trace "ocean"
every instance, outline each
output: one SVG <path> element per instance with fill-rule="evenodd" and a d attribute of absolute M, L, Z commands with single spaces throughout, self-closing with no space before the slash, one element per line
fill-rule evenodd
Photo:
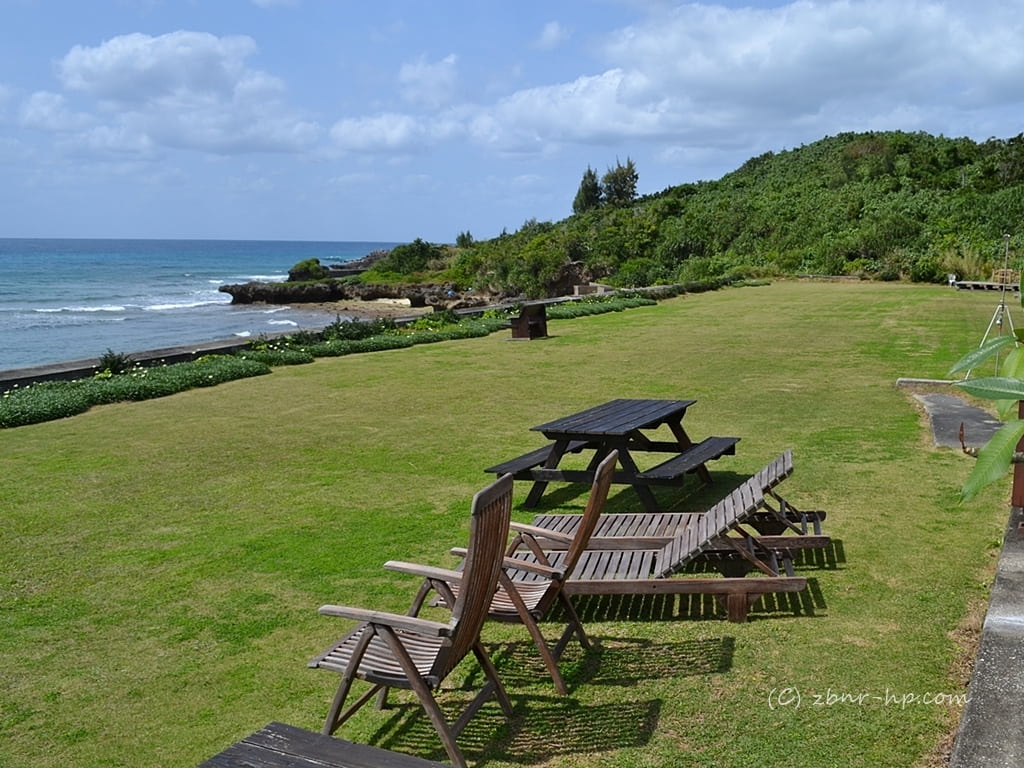
<path fill-rule="evenodd" d="M 219 285 L 259 281 L 282 281 L 294 264 L 314 256 L 326 265 L 356 260 L 375 250 L 392 248 L 398 243 L 358 242 L 177 240 L 0 239 L 0 371 L 98 357 L 108 351 L 123 354 L 235 337 L 245 338 L 294 329 L 324 326 L 325 315 L 295 306 L 231 305 L 231 296 L 218 291 Z"/>

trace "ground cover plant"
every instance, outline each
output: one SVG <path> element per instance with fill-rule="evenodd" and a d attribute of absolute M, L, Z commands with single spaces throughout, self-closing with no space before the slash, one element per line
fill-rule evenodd
<path fill-rule="evenodd" d="M 952 706 L 907 698 L 964 693 L 955 634 L 971 604 L 982 603 L 1006 515 L 1008 480 L 961 504 L 958 493 L 975 459 L 933 446 L 915 402 L 895 384 L 897 377 L 942 378 L 964 351 L 977 344 L 993 309 L 992 297 L 931 285 L 792 282 L 665 299 L 654 306 L 549 324 L 550 339 L 512 344 L 504 334 L 333 358 L 146 402 L 118 402 L 74 417 L 0 432 L 4 511 L 0 598 L 0 764 L 14 768 L 61 766 L 193 766 L 273 719 L 318 730 L 337 680 L 304 664 L 347 627 L 315 613 L 323 602 L 404 611 L 416 584 L 379 567 L 388 558 L 451 566 L 447 549 L 465 542 L 469 498 L 490 479 L 482 468 L 541 444 L 530 426 L 615 397 L 696 397 L 685 423 L 693 436 L 739 434 L 738 454 L 712 465 L 717 485 L 657 493 L 667 509 L 701 509 L 786 448 L 793 448 L 797 470 L 785 487 L 794 502 L 828 511 L 827 532 L 840 542 L 843 558 L 833 566 L 802 566 L 814 586 L 806 602 L 761 602 L 746 625 L 725 623 L 711 601 L 595 601 L 581 606 L 595 651 L 569 650 L 563 667 L 572 695 L 558 698 L 522 627 L 487 624 L 484 633 L 517 709 L 511 723 L 489 704 L 459 739 L 470 761 L 491 766 L 921 766 L 955 721 Z M 339 735 L 437 759 L 445 756 L 410 696 L 389 711 L 363 710 Z M 555 489 L 543 509 L 581 512 L 587 493 Z M 631 490 L 614 487 L 608 511 L 627 511 L 637 504 Z M 453 710 L 473 693 L 448 686 L 439 699 Z M 518 508 L 528 489 L 517 485 L 515 517 L 528 521 L 534 512 Z M 470 662 L 452 682 L 481 679 Z"/>

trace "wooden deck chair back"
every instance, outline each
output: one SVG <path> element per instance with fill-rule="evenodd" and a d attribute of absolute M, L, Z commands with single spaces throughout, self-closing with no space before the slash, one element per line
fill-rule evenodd
<path fill-rule="evenodd" d="M 477 642 L 497 585 L 498 576 L 501 571 L 511 516 L 513 479 L 511 475 L 506 475 L 475 494 L 472 502 L 469 542 L 464 563 L 462 583 L 452 610 L 451 624 L 458 627 L 451 638 L 450 665 L 439 675 L 442 679 L 473 647 Z"/>
<path fill-rule="evenodd" d="M 791 449 L 787 449 L 758 472 L 755 476 L 761 488 L 766 492 L 773 489 L 792 474 L 794 470 L 793 458 Z"/>
<path fill-rule="evenodd" d="M 717 538 L 727 533 L 757 510 L 764 498 L 759 479 L 755 476 L 743 483 L 722 500 L 698 517 L 694 525 L 686 527 L 657 553 L 655 578 L 665 578 L 676 572 L 712 545 Z"/>
<path fill-rule="evenodd" d="M 588 547 L 589 542 L 598 523 L 609 493 L 618 457 L 618 451 L 612 451 L 602 461 L 596 470 L 589 497 L 579 526 L 559 566 L 566 576 L 572 574 L 582 554 Z"/>
<path fill-rule="evenodd" d="M 618 459 L 618 451 L 612 450 L 601 462 L 596 469 L 586 507 L 576 531 L 570 539 L 559 537 L 560 552 L 544 552 L 544 545 L 552 543 L 534 527 L 512 524 L 512 529 L 518 532 L 509 546 L 507 563 L 514 575 L 522 561 L 514 556 L 521 547 L 527 547 L 523 554 L 534 563 L 532 568 L 541 567 L 541 578 L 526 572 L 527 582 L 515 580 L 507 573 L 499 576 L 500 588 L 490 606 L 490 617 L 500 621 L 517 621 L 527 628 L 558 692 L 564 695 L 569 691 L 558 667 L 558 661 L 571 638 L 575 635 L 583 648 L 590 648 L 590 643 L 576 610 L 564 592 L 565 579 L 570 576 L 587 547 L 608 496 Z M 548 615 L 555 604 L 561 605 L 565 626 L 554 648 L 550 648 L 539 628 L 538 621 Z"/>

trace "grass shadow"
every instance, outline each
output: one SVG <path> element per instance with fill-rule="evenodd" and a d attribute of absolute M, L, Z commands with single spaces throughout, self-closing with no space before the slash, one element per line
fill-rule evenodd
<path fill-rule="evenodd" d="M 582 703 L 573 697 L 528 695 L 524 697 L 507 729 L 505 738 L 491 743 L 481 752 L 478 764 L 485 764 L 490 759 L 527 765 L 543 764 L 558 756 L 571 755 L 591 755 L 595 753 L 642 746 L 648 743 L 657 726 L 662 706 L 660 700 L 624 700 L 603 704 Z"/>
<path fill-rule="evenodd" d="M 592 595 L 578 596 L 573 600 L 582 622 L 633 621 L 695 621 L 722 620 L 726 618 L 726 608 L 715 596 L 707 594 L 635 594 L 631 595 Z M 758 598 L 748 611 L 748 620 L 763 619 L 782 616 L 805 617 L 815 616 L 817 610 L 828 608 L 816 578 L 808 578 L 808 588 L 800 592 L 785 592 L 765 594 Z"/>
<path fill-rule="evenodd" d="M 470 764 L 483 765 L 492 760 L 525 764 L 538 764 L 560 755 L 585 754 L 641 746 L 647 743 L 657 724 L 661 708 L 660 700 L 635 701 L 621 700 L 606 704 L 586 704 L 570 696 L 519 694 L 509 691 L 513 702 L 513 716 L 507 719 L 493 698 L 478 711 L 458 736 L 457 742 Z M 392 714 L 371 738 L 371 743 L 384 749 L 447 763 L 448 758 L 438 736 L 418 703 L 404 697 L 402 702 L 392 706 Z M 468 704 L 474 693 L 463 691 L 445 692 L 437 696 L 445 718 L 452 722 Z"/>
<path fill-rule="evenodd" d="M 570 691 L 582 685 L 631 685 L 646 679 L 660 679 L 666 676 L 695 676 L 727 671 L 732 667 L 735 639 L 729 636 L 699 640 L 660 642 L 644 639 L 590 636 L 591 648 L 584 650 L 576 642 L 567 647 L 558 665 Z M 518 690 L 529 686 L 550 684 L 550 678 L 532 642 L 524 640 L 505 643 L 491 651 L 503 682 L 509 690 Z M 478 676 L 472 683 L 478 685 L 483 682 Z"/>

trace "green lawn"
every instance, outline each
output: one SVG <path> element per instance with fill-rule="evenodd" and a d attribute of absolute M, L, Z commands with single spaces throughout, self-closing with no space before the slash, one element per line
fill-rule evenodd
<path fill-rule="evenodd" d="M 1007 512 L 1008 481 L 961 507 L 956 496 L 973 460 L 933 446 L 921 413 L 896 378 L 942 378 L 953 362 L 981 339 L 998 299 L 995 295 L 898 284 L 782 282 L 678 298 L 626 312 L 549 323 L 550 339 L 510 343 L 507 334 L 333 359 L 153 401 L 99 407 L 75 418 L 0 432 L 3 513 L 0 542 L 0 765 L 10 768 L 60 766 L 192 766 L 273 719 L 318 730 L 337 677 L 304 664 L 348 626 L 315 612 L 327 601 L 403 612 L 416 583 L 379 567 L 387 558 L 451 565 L 448 547 L 464 544 L 469 498 L 492 478 L 482 468 L 541 444 L 529 426 L 617 397 L 697 398 L 685 421 L 691 435 L 740 435 L 738 453 L 711 466 L 719 482 L 711 489 L 658 492 L 667 508 L 699 510 L 783 450 L 792 447 L 798 469 L 783 489 L 798 505 L 827 510 L 826 532 L 837 539 L 846 558 L 835 567 L 803 567 L 813 586 L 807 602 L 759 604 L 746 625 L 727 624 L 709 601 L 586 604 L 583 611 L 597 650 L 569 650 L 564 666 L 572 694 L 557 698 L 523 628 L 488 623 L 484 632 L 518 710 L 510 724 L 489 704 L 459 739 L 470 761 L 493 766 L 915 766 L 954 722 L 948 705 L 898 704 L 886 696 L 963 693 L 953 635 L 972 602 L 982 601 Z M 367 708 L 338 735 L 443 760 L 439 741 L 408 695 L 383 713 Z M 481 679 L 468 661 L 439 697 L 452 708 L 472 696 L 460 684 Z M 581 512 L 586 493 L 555 491 L 546 507 Z M 632 491 L 615 487 L 609 510 L 635 509 Z"/>

